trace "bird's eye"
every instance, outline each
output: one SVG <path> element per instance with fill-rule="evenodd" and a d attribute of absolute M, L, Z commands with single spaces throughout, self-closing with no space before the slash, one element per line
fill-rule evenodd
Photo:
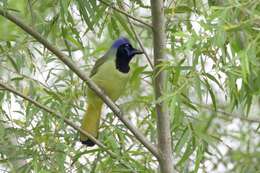
<path fill-rule="evenodd" d="M 130 48 L 131 50 L 132 46 L 132 45 L 128 43 L 126 43 L 125 46 L 125 48 Z"/>

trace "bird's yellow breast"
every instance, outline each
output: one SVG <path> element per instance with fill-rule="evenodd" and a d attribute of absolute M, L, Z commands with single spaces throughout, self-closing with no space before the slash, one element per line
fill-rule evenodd
<path fill-rule="evenodd" d="M 128 82 L 131 71 L 131 70 L 127 73 L 123 73 L 116 69 L 115 62 L 115 60 L 114 59 L 110 59 L 105 62 L 99 68 L 96 74 L 92 76 L 93 81 L 102 89 L 103 89 L 106 94 L 113 100 L 119 99 L 117 98 L 121 95 L 122 95 L 125 89 L 127 82 Z"/>

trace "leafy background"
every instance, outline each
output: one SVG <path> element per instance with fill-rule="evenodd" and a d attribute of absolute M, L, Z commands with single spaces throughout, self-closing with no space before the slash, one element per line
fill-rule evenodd
<path fill-rule="evenodd" d="M 260 2 L 256 0 L 174 0 L 166 0 L 165 5 L 167 48 L 168 61 L 161 64 L 161 68 L 168 73 L 167 91 L 161 99 L 168 102 L 172 119 L 171 123 L 175 168 L 180 172 L 239 172 L 254 173 L 260 170 L 259 136 L 260 74 Z M 0 115 L 0 158 L 1 172 L 138 172 L 157 172 L 158 163 L 154 157 L 141 145 L 117 118 L 107 108 L 103 111 L 100 140 L 119 156 L 116 160 L 98 147 L 88 148 L 82 146 L 78 140 L 79 134 L 60 120 L 16 96 L 0 89 L 1 110 Z M 40 1 L 36 0 L 0 0 L 0 7 L 13 13 L 35 29 L 72 59 L 83 70 L 88 74 L 96 59 L 102 56 L 116 38 L 123 35 L 129 38 L 135 47 L 139 47 L 134 32 L 138 34 L 150 58 L 152 58 L 152 30 L 135 20 L 131 20 L 113 8 L 124 9 L 129 14 L 147 23 L 151 23 L 150 2 L 136 0 L 128 1 L 112 0 L 114 1 L 55 0 Z M 1 79 L 14 87 L 19 91 L 54 110 L 79 125 L 86 106 L 86 85 L 58 59 L 30 36 L 4 18 L 0 16 L 0 71 Z M 126 116 L 154 143 L 156 142 L 156 125 L 155 104 L 159 100 L 154 100 L 152 82 L 152 69 L 144 56 L 136 58 L 132 64 L 134 72 L 124 96 L 117 102 L 124 111 Z M 127 168 L 121 163 L 127 163 Z"/>

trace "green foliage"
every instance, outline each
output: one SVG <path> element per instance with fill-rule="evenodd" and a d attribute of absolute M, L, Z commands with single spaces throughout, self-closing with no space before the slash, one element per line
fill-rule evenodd
<path fill-rule="evenodd" d="M 161 70 L 166 70 L 168 75 L 167 90 L 161 98 L 154 100 L 153 83 L 153 72 L 144 56 L 137 57 L 131 65 L 133 72 L 126 94 L 117 102 L 124 112 L 152 143 L 156 143 L 156 117 L 155 104 L 163 100 L 167 101 L 171 116 L 172 145 L 176 171 L 181 172 L 255 172 L 260 171 L 259 160 L 259 142 L 258 131 L 259 127 L 260 63 L 260 36 L 259 32 L 260 22 L 260 0 L 207 0 L 185 1 L 165 1 L 166 30 L 167 34 L 167 49 L 168 61 L 160 64 Z M 83 147 L 78 140 L 80 135 L 61 120 L 57 119 L 30 103 L 1 89 L 0 94 L 0 167 L 13 172 L 150 172 L 157 172 L 158 161 L 146 150 L 114 115 L 107 110 L 103 112 L 99 140 L 117 155 L 116 159 L 98 147 L 90 148 Z M 151 23 L 150 5 L 140 0 L 130 1 L 127 5 L 122 1 L 107 1 L 111 6 L 106 5 L 100 1 L 70 0 L 49 0 L 45 1 L 33 0 L 1 0 L 0 8 L 11 12 L 31 26 L 66 54 L 84 71 L 89 72 L 96 58 L 101 57 L 109 47 L 112 41 L 120 36 L 127 36 L 136 47 L 138 47 L 134 32 L 138 34 L 152 59 L 152 46 L 151 29 L 136 21 L 131 20 L 136 31 L 133 31 L 126 16 L 111 8 L 118 8 L 147 23 Z M 79 125 L 86 106 L 86 85 L 58 59 L 30 36 L 4 18 L 0 16 L 0 79 L 11 85 L 17 90 L 48 107 Z"/>

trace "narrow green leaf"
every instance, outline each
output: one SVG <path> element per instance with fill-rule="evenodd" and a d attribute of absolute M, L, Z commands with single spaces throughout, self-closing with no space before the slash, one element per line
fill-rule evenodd
<path fill-rule="evenodd" d="M 135 39 L 135 38 L 132 32 L 128 26 L 128 24 L 126 18 L 123 18 L 122 15 L 116 12 L 115 11 L 114 15 L 117 20 L 124 29 L 133 40 Z"/>
<path fill-rule="evenodd" d="M 166 13 L 164 14 L 171 15 L 175 13 L 188 13 L 192 12 L 192 9 L 189 7 L 185 5 L 180 5 L 178 6 L 177 6 L 173 8 L 165 8 L 164 12 Z"/>
<path fill-rule="evenodd" d="M 212 75 L 208 73 L 203 73 L 203 75 L 204 75 L 210 79 L 218 85 L 222 90 L 223 92 L 224 90 L 224 88 L 223 87 L 217 79 Z"/>
<path fill-rule="evenodd" d="M 183 132 L 175 147 L 174 151 L 179 154 L 180 154 L 180 153 L 182 149 L 185 145 L 186 144 L 187 144 L 190 139 L 190 132 L 188 128 L 186 127 L 183 131 Z"/>
<path fill-rule="evenodd" d="M 250 21 L 246 21 L 236 24 L 229 24 L 231 23 L 224 25 L 224 30 L 227 32 L 232 32 L 239 31 L 245 29 L 245 27 L 248 27 L 250 23 Z"/>
<path fill-rule="evenodd" d="M 20 72 L 20 68 L 18 66 L 16 61 L 14 60 L 13 59 L 10 55 L 7 55 L 8 60 L 9 60 L 16 71 L 17 72 L 19 73 Z"/>
<path fill-rule="evenodd" d="M 89 29 L 93 30 L 93 25 L 91 21 L 87 11 L 86 10 L 85 5 L 84 1 L 85 2 L 84 0 L 78 0 L 78 7 L 81 15 L 89 28 Z"/>
<path fill-rule="evenodd" d="M 191 155 L 194 151 L 194 148 L 192 146 L 192 141 L 188 142 L 190 143 L 187 143 L 185 152 L 184 153 L 180 160 L 177 164 L 178 165 L 182 165 L 186 160 L 187 162 L 187 160 Z"/>
<path fill-rule="evenodd" d="M 203 157 L 204 152 L 204 148 L 203 145 L 200 145 L 197 149 L 196 157 L 195 162 L 195 164 L 194 173 L 197 173 L 199 168 L 199 166 Z"/>
<path fill-rule="evenodd" d="M 217 109 L 216 102 L 216 101 L 215 95 L 211 87 L 206 79 L 204 77 L 205 86 L 207 87 L 207 91 L 208 90 L 211 97 L 212 102 L 215 110 Z"/>
<path fill-rule="evenodd" d="M 113 29 L 109 31 L 112 32 L 113 36 L 113 38 L 116 38 L 120 36 L 120 32 L 121 33 L 117 23 L 114 17 L 111 17 L 111 20 L 110 20 L 112 28 L 110 29 Z"/>

